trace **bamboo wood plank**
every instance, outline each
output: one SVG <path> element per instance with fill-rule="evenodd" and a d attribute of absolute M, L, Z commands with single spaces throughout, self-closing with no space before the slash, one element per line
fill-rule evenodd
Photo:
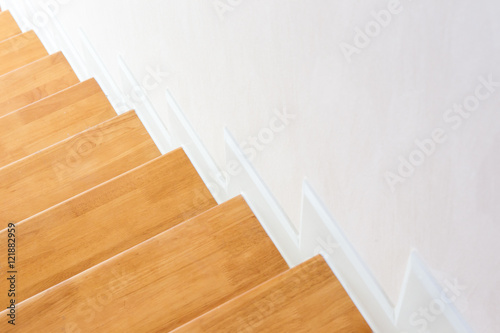
<path fill-rule="evenodd" d="M 17 251 L 16 269 L 22 273 L 22 280 L 17 289 L 16 301 L 20 302 L 120 253 L 188 219 L 200 214 L 217 204 L 182 149 L 178 149 L 143 165 L 30 218 L 21 222 L 17 227 L 16 236 L 20 241 Z M 0 248 L 8 249 L 7 238 L 7 229 L 0 233 Z M 1 274 L 6 274 L 7 251 L 0 255 Z M 0 293 L 1 307 L 7 308 L 9 301 L 6 293 Z M 0 290 L 9 290 L 9 282 L 5 279 L 0 279 Z"/>
<path fill-rule="evenodd" d="M 48 53 L 39 39 L 33 31 L 28 31 L 28 32 L 17 35 L 2 42 L 0 42 L 0 75 L 4 74 L 21 67 L 27 65 L 48 55 Z"/>
<path fill-rule="evenodd" d="M 10 113 L 0 118 L 0 167 L 16 161 L 89 128 L 117 116 L 113 108 L 97 83 L 93 78 L 36 102 L 16 111 Z"/>
<path fill-rule="evenodd" d="M 322 257 L 318 256 L 272 279 L 173 331 L 175 333 L 188 333 L 257 332 L 262 333 L 289 332 L 300 333 L 304 332 L 346 333 L 354 332 L 359 333 L 372 331 Z"/>
<path fill-rule="evenodd" d="M 0 76 L 0 116 L 4 115 L 48 96 L 80 82 L 68 62 L 61 52 L 48 56 L 15 70 Z"/>
<path fill-rule="evenodd" d="M 6 229 L 8 222 L 18 222 L 121 174 L 129 170 L 160 156 L 160 153 L 135 113 L 131 111 L 116 117 L 108 121 L 47 148 L 35 154 L 8 165 L 0 169 L 0 229 Z"/>
<path fill-rule="evenodd" d="M 0 12 L 0 41 L 2 41 L 9 38 L 19 34 L 23 33 L 8 10 Z"/>
<path fill-rule="evenodd" d="M 0 331 L 44 332 L 164 332 L 179 326 L 253 287 L 286 270 L 288 267 L 241 196 L 237 197 L 142 243 L 135 247 L 19 304 L 16 309 L 19 315 L 15 328 L 4 320 L 0 321 Z M 5 309 L 0 317 L 7 318 Z"/>

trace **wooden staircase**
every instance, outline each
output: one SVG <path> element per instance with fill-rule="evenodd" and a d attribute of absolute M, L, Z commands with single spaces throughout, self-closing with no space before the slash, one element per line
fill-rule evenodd
<path fill-rule="evenodd" d="M 371 332 L 369 327 L 322 257 L 318 256 L 290 269 L 243 198 L 238 196 L 218 206 L 183 150 L 179 148 L 162 156 L 133 110 L 118 116 L 94 79 L 80 82 L 61 52 L 49 55 L 34 32 L 22 32 L 8 11 L 1 11 L 0 17 L 0 232 L 0 332 L 329 332 Z"/>

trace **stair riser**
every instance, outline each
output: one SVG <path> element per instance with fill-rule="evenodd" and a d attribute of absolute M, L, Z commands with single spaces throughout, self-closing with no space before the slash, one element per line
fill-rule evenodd
<path fill-rule="evenodd" d="M 66 140 L 56 144 L 40 152 L 8 165 L 0 169 L 0 198 L 3 208 L 0 212 L 0 226 L 5 226 L 7 222 L 19 222 L 27 218 L 119 175 L 153 159 L 161 155 L 158 150 L 135 114 L 133 112 L 124 114 Z"/>
<path fill-rule="evenodd" d="M 2 75 L 26 65 L 27 65 L 48 55 L 48 54 L 41 42 L 33 31 L 30 31 L 10 38 L 0 43 L 0 75 Z"/>
<path fill-rule="evenodd" d="M 95 80 L 88 80 L 19 110 L 0 118 L 0 168 L 66 139 L 112 118 L 117 115 L 111 105 Z M 78 151 L 77 153 L 74 157 L 79 158 Z"/>
<path fill-rule="evenodd" d="M 13 18 L 9 11 L 4 11 L 0 13 L 0 41 L 2 41 L 12 37 L 21 33 L 21 30 Z"/>
<path fill-rule="evenodd" d="M 208 312 L 189 323 L 175 330 L 174 333 L 194 333 L 243 332 L 247 333 L 258 332 L 266 333 L 283 332 L 295 332 L 299 333 L 314 332 L 371 332 L 370 328 L 366 323 L 322 257 L 318 256 L 292 269 L 273 278 L 259 286 Z"/>
<path fill-rule="evenodd" d="M 17 250 L 20 254 L 17 264 L 18 270 L 23 272 L 24 277 L 23 282 L 18 288 L 17 301 L 20 302 L 132 247 L 166 230 L 215 206 L 216 203 L 182 150 L 177 150 L 148 163 L 24 221 L 18 225 L 16 235 L 23 241 Z M 0 233 L 0 248 L 7 247 L 7 231 Z M 0 304 L 5 304 L 9 299 L 0 293 Z M 6 281 L 0 280 L 0 289 L 7 288 Z"/>
<path fill-rule="evenodd" d="M 34 331 L 38 327 L 44 327 L 49 331 L 63 330 L 68 327 L 83 331 L 129 332 L 168 331 L 193 319 L 211 309 L 285 271 L 288 267 L 254 216 L 241 198 L 236 198 L 155 237 L 54 287 L 35 296 L 18 305 L 18 312 L 31 319 L 18 324 L 17 328 L 27 332 Z M 119 278 L 109 273 L 117 266 L 121 269 Z M 8 331 L 8 327 L 0 321 L 0 330 Z M 125 323 L 121 318 L 128 318 Z"/>
<path fill-rule="evenodd" d="M 58 92 L 80 82 L 61 52 L 45 57 L 28 65 L 0 76 L 0 90 L 2 93 L 0 96 L 0 117 Z"/>

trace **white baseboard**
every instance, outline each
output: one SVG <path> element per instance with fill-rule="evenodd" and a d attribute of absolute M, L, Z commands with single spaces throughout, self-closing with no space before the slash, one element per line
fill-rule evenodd
<path fill-rule="evenodd" d="M 430 272 L 423 260 L 422 260 L 415 249 L 410 254 L 403 285 L 397 305 L 395 309 L 395 324 L 401 332 L 413 333 L 432 332 L 446 332 L 469 333 L 473 332 L 460 313 L 454 304 L 456 300 L 460 295 L 461 290 L 456 288 L 455 282 L 459 285 L 459 281 L 446 281 L 444 286 L 439 285 Z"/>

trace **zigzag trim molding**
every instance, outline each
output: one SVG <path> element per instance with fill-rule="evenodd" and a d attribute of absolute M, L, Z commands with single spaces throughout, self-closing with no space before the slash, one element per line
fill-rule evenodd
<path fill-rule="evenodd" d="M 302 193 L 302 209 L 300 229 L 296 230 L 275 198 L 249 161 L 228 129 L 224 129 L 227 166 L 230 162 L 232 173 L 222 171 L 216 164 L 170 92 L 166 90 L 166 99 L 170 108 L 168 112 L 168 127 L 164 123 L 145 93 L 121 56 L 117 60 L 129 87 L 140 90 L 140 99 L 131 101 L 126 99 L 126 88 L 117 85 L 82 29 L 80 33 L 83 50 L 80 54 L 56 18 L 58 5 L 63 6 L 68 0 L 48 0 L 44 8 L 34 6 L 31 0 L 0 0 L 2 10 L 10 10 L 23 31 L 34 29 L 50 53 L 61 49 L 81 80 L 95 77 L 119 114 L 133 108 L 161 151 L 165 153 L 179 146 L 183 147 L 218 203 L 223 202 L 238 194 L 242 194 L 289 265 L 294 266 L 318 253 L 322 254 L 375 333 L 400 333 L 451 332 L 468 333 L 472 332 L 453 303 L 454 299 L 450 293 L 451 286 L 444 288 L 438 284 L 415 249 L 410 254 L 403 284 L 397 304 L 393 305 L 339 226 L 308 182 L 304 179 Z"/>

